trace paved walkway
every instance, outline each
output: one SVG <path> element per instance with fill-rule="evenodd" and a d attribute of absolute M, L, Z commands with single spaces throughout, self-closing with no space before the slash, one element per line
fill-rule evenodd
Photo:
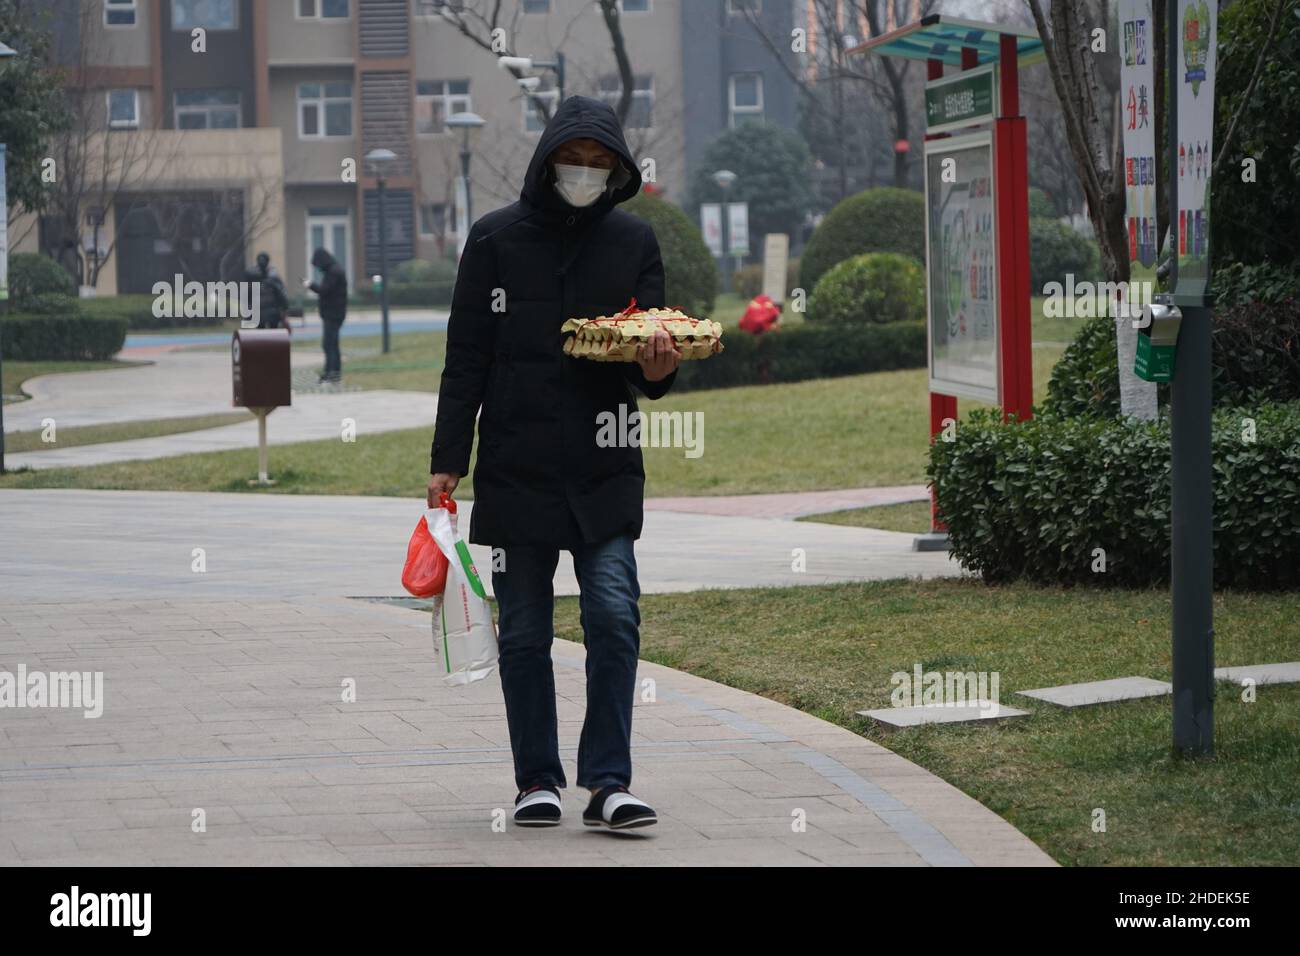
<path fill-rule="evenodd" d="M 394 499 L 37 490 L 0 492 L 0 526 L 17 546 L 0 551 L 0 670 L 103 672 L 103 716 L 89 720 L 77 709 L 0 710 L 0 864 L 506 864 L 1051 865 L 1049 858 L 1003 820 L 934 776 L 854 734 L 763 698 L 642 661 L 634 726 L 635 788 L 661 812 L 660 826 L 630 836 L 581 828 L 582 793 L 566 790 L 566 826 L 558 831 L 493 830 L 514 797 L 508 737 L 497 677 L 466 688 L 445 688 L 438 679 L 427 615 L 346 596 L 400 594 L 398 565 L 420 502 Z M 945 556 L 912 554 L 908 535 L 776 520 L 652 511 L 637 553 L 646 592 L 956 572 Z M 583 646 L 560 640 L 554 647 L 562 753 L 572 785 L 584 698 Z M 808 573 L 790 572 L 791 547 L 807 549 Z M 558 590 L 574 594 L 572 575 L 562 562 Z M 194 572 L 194 548 L 204 548 L 205 572 Z M 190 828 L 201 808 L 207 832 Z M 355 681 L 355 703 L 341 695 Z"/>
<path fill-rule="evenodd" d="M 151 365 L 37 377 L 23 384 L 31 399 L 6 406 L 4 414 L 6 431 L 40 430 L 45 419 L 53 419 L 59 428 L 230 413 L 231 405 L 230 359 L 226 352 L 145 349 L 122 351 L 121 358 L 149 358 Z M 291 406 L 278 409 L 268 417 L 268 444 L 275 445 L 339 437 L 345 417 L 354 420 L 358 435 L 432 425 L 436 417 L 437 394 L 389 390 L 321 391 L 300 387 L 321 360 L 315 352 L 295 350 L 291 359 L 297 385 Z M 6 455 L 6 467 L 42 469 L 96 465 L 257 446 L 257 422 L 250 421 L 228 426 L 127 441 L 45 449 Z"/>
<path fill-rule="evenodd" d="M 731 496 L 664 497 L 647 499 L 646 509 L 699 514 L 784 519 L 789 519 L 843 510 L 928 500 L 929 494 L 927 485 L 902 486 Z"/>

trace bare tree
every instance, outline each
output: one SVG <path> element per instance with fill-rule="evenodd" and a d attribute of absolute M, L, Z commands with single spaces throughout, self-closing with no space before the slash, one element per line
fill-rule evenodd
<path fill-rule="evenodd" d="M 1104 88 L 1097 55 L 1093 51 L 1094 29 L 1108 27 L 1109 3 L 1084 0 L 1052 3 L 1050 15 L 1043 12 L 1041 0 L 1027 0 L 1045 49 L 1048 68 L 1062 114 L 1067 141 L 1084 194 L 1107 278 L 1111 281 L 1129 281 L 1123 143 L 1118 131 L 1119 111 L 1115 108 L 1118 91 Z"/>

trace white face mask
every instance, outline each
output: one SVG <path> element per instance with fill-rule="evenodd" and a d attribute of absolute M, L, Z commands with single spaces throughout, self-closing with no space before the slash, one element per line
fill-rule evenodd
<path fill-rule="evenodd" d="M 611 170 L 592 167 L 561 164 L 555 164 L 556 179 L 555 190 L 570 205 L 581 208 L 589 206 L 596 202 L 604 192 Z"/>

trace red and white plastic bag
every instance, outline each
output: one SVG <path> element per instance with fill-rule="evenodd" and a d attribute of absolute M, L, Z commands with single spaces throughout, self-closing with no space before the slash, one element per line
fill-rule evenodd
<path fill-rule="evenodd" d="M 467 546 L 456 529 L 456 503 L 444 494 L 440 498 L 440 507 L 426 511 L 425 519 L 430 535 L 448 561 L 445 586 L 440 596 L 433 599 L 433 632 L 435 644 L 444 668 L 444 682 L 450 685 L 465 685 L 488 677 L 496 667 L 498 648 L 495 627 L 485 590 Z"/>

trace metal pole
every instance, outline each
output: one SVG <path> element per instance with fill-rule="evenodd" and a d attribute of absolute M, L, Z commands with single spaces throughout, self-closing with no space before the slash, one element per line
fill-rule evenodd
<path fill-rule="evenodd" d="M 565 56 L 563 52 L 557 51 L 555 55 L 557 82 L 558 92 L 559 98 L 558 102 L 562 103 L 565 97 Z"/>
<path fill-rule="evenodd" d="M 3 383 L 3 330 L 0 328 L 0 475 L 5 474 L 5 446 L 3 412 L 3 396 L 4 392 Z M 2 323 L 8 311 L 8 299 L 3 297 L 0 301 L 0 323 Z M 0 208 L 0 215 L 4 215 L 5 211 Z"/>
<path fill-rule="evenodd" d="M 472 204 L 470 182 L 470 171 L 471 153 L 469 147 L 469 132 L 468 128 L 464 130 L 461 158 L 466 210 L 466 221 L 469 227 L 473 227 Z"/>
<path fill-rule="evenodd" d="M 1177 362 L 1171 390 L 1171 551 L 1173 746 L 1176 753 L 1190 757 L 1213 754 L 1213 707 L 1214 685 L 1212 482 L 1211 403 L 1211 310 L 1203 291 L 1179 298 L 1177 267 L 1178 244 L 1173 242 L 1172 287 L 1183 315 L 1177 343 Z M 1178 151 L 1179 138 L 1177 83 L 1171 83 L 1167 107 L 1169 118 L 1169 181 L 1171 225 L 1178 222 Z M 1176 0 L 1168 0 L 1166 69 L 1177 75 L 1179 22 Z"/>
<path fill-rule="evenodd" d="M 390 351 L 388 273 L 386 215 L 386 187 L 385 178 L 379 177 L 378 183 L 379 226 L 380 242 L 382 338 L 382 352 L 386 354 Z"/>
<path fill-rule="evenodd" d="M 722 242 L 723 246 L 720 261 L 723 274 L 723 293 L 730 293 L 732 289 L 732 279 L 728 266 L 730 251 L 729 205 L 728 201 L 729 187 L 724 185 L 722 189 L 721 217 L 722 223 Z"/>
<path fill-rule="evenodd" d="M 265 485 L 269 484 L 267 444 L 267 431 L 266 422 L 268 410 L 260 407 L 257 411 L 259 440 L 258 449 L 258 460 L 259 484 Z"/>

